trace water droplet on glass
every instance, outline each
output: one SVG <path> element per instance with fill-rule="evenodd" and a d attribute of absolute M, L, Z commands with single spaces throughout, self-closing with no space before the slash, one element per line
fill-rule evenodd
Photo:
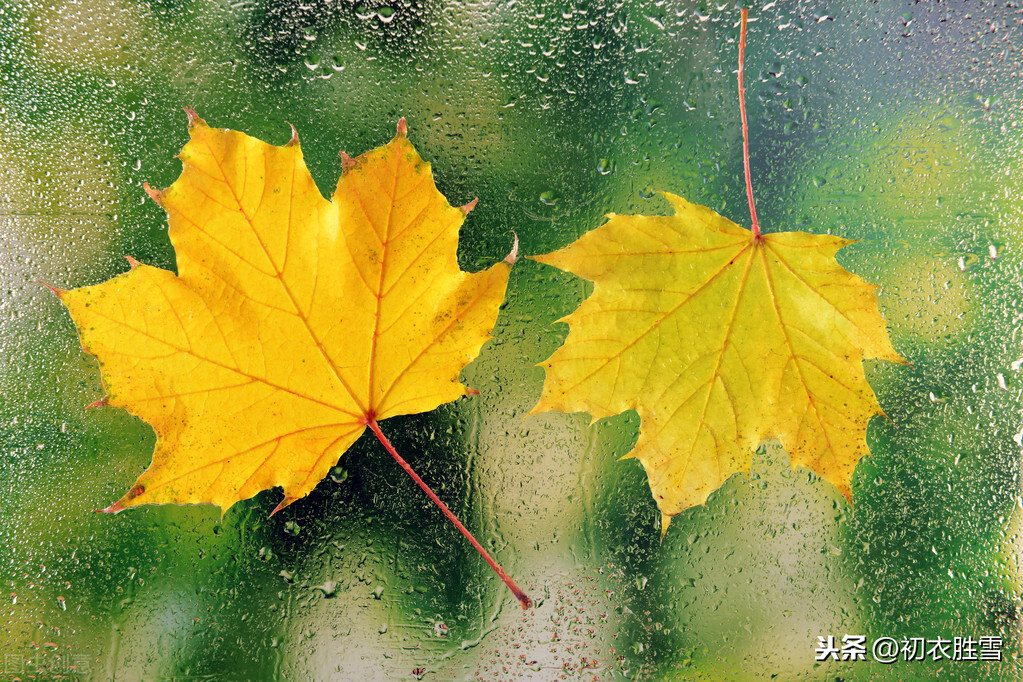
<path fill-rule="evenodd" d="M 962 255 L 956 260 L 960 271 L 965 271 L 972 268 L 978 263 L 980 259 L 976 254 L 971 253 L 967 253 Z"/>
<path fill-rule="evenodd" d="M 322 592 L 324 598 L 333 598 L 336 594 L 338 587 L 337 581 L 327 580 L 323 584 L 315 586 L 312 588 Z"/>

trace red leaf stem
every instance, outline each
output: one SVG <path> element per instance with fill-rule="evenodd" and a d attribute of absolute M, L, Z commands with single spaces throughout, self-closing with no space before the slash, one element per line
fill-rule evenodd
<path fill-rule="evenodd" d="M 755 239 L 760 239 L 761 233 L 755 209 L 751 179 L 747 117 L 745 103 L 745 90 L 743 82 L 744 69 L 743 67 L 745 51 L 748 10 L 744 8 L 741 12 L 741 23 L 739 47 L 738 74 L 738 85 L 743 141 L 743 154 L 745 178 L 748 202 L 752 221 L 752 233 Z"/>
<path fill-rule="evenodd" d="M 470 532 L 455 516 L 451 511 L 398 453 L 383 432 L 374 418 L 366 423 L 384 447 L 396 461 L 412 478 L 480 554 L 508 587 L 519 601 L 523 609 L 528 609 L 532 604 L 531 600 L 481 545 Z"/>

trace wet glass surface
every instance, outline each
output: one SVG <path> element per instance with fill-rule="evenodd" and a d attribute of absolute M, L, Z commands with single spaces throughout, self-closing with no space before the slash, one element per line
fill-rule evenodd
<path fill-rule="evenodd" d="M 149 462 L 155 438 L 149 427 L 120 409 L 85 409 L 103 395 L 96 361 L 83 353 L 67 312 L 36 280 L 67 288 L 99 282 L 127 269 L 124 254 L 169 269 L 175 265 L 163 211 L 144 195 L 142 182 L 164 188 L 178 176 L 188 105 L 209 121 L 282 145 L 297 127 L 307 163 L 321 190 L 328 193 L 340 171 L 339 149 L 355 155 L 388 141 L 400 116 L 452 205 L 481 200 L 462 228 L 459 256 L 463 268 L 477 271 L 502 257 L 514 229 L 524 254 L 549 253 L 599 224 L 606 213 L 666 213 L 656 190 L 672 191 L 748 225 L 735 77 L 739 12 L 735 3 L 627 2 L 314 2 L 9 2 L 0 7 L 0 599 L 0 678 L 45 679 L 593 679 L 1017 679 L 1023 514 L 1020 492 L 1021 240 L 1021 11 L 1016 3 L 773 3 L 751 7 L 746 66 L 753 180 L 764 232 L 802 230 L 859 239 L 838 256 L 844 266 L 882 288 L 879 300 L 904 365 L 867 362 L 868 377 L 888 418 L 874 417 L 854 482 L 854 506 L 770 442 L 760 448 L 749 475 L 732 477 L 706 504 L 677 516 L 663 542 L 644 473 L 636 461 L 617 461 L 636 441 L 639 419 L 631 412 L 590 425 L 588 415 L 551 413 L 527 417 L 543 386 L 541 363 L 566 337 L 560 322 L 589 292 L 584 281 L 526 259 L 516 264 L 493 339 L 462 375 L 481 395 L 383 424 L 396 446 L 538 603 L 527 613 L 372 437 L 364 436 L 311 495 L 269 519 L 281 493 L 269 490 L 221 514 L 211 506 L 146 507 L 114 516 L 90 513 L 120 497 Z M 819 636 L 892 638 L 1001 638 L 1001 661 L 814 661 Z"/>

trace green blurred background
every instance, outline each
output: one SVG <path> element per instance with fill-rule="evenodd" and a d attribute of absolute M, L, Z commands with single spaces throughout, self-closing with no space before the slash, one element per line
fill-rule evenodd
<path fill-rule="evenodd" d="M 388 140 L 400 116 L 452 205 L 481 199 L 462 229 L 459 261 L 473 271 L 504 257 L 514 229 L 526 254 L 549 253 L 597 225 L 607 212 L 665 213 L 655 190 L 673 191 L 747 225 L 735 76 L 739 9 L 737 3 L 394 0 L 307 2 L 183 0 L 12 0 L 0 11 L 0 679 L 181 680 L 609 679 L 786 680 L 1019 679 L 1022 503 L 1020 495 L 1021 221 L 1021 11 L 1015 3 L 797 2 L 751 4 L 746 70 L 754 185 L 763 229 L 829 232 L 862 240 L 839 254 L 843 265 L 882 288 L 880 301 L 904 364 L 868 363 L 868 376 L 889 419 L 875 418 L 854 482 L 854 507 L 768 442 L 756 456 L 750 476 L 735 476 L 703 506 L 678 516 L 662 543 L 644 473 L 635 461 L 618 462 L 637 437 L 638 418 L 630 413 L 589 425 L 586 415 L 526 415 L 540 394 L 544 360 L 568 333 L 558 321 L 587 295 L 585 282 L 529 260 L 517 263 L 492 341 L 462 377 L 482 395 L 382 425 L 408 459 L 538 603 L 525 614 L 489 569 L 373 439 L 361 440 L 309 497 L 268 519 L 281 494 L 270 490 L 221 514 L 213 507 L 151 507 L 112 516 L 90 513 L 118 498 L 149 462 L 155 437 L 149 427 L 120 410 L 84 408 L 103 395 L 96 362 L 83 354 L 67 313 L 35 280 L 69 288 L 99 282 L 127 268 L 125 254 L 162 267 L 175 266 L 164 215 L 141 188 L 169 186 L 181 170 L 174 156 L 187 138 L 184 105 L 210 121 L 282 145 L 296 125 L 311 172 L 325 192 L 340 173 L 339 150 L 359 154 Z M 814 662 L 819 635 L 1003 637 L 1002 662 Z"/>

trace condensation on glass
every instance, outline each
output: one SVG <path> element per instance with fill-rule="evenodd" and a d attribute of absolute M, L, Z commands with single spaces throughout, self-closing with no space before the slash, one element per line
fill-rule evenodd
<path fill-rule="evenodd" d="M 283 145 L 297 127 L 307 162 L 321 189 L 331 188 L 340 170 L 339 149 L 355 155 L 385 142 L 400 116 L 452 205 L 481 199 L 461 231 L 460 263 L 475 271 L 502 257 L 513 230 L 525 255 L 551 252 L 600 223 L 607 213 L 664 213 L 658 190 L 672 191 L 748 225 L 735 77 L 739 11 L 735 3 L 478 1 L 314 3 L 87 0 L 48 3 L 17 0 L 0 7 L 0 583 L 0 677 L 30 679 L 438 679 L 1015 679 L 1018 675 L 1023 506 L 1020 495 L 1021 235 L 1021 10 L 1013 3 L 753 3 L 746 61 L 753 181 L 764 231 L 828 232 L 860 240 L 839 254 L 842 264 L 876 285 L 902 365 L 867 363 L 868 376 L 886 414 L 870 424 L 870 449 L 854 480 L 854 507 L 770 442 L 760 447 L 749 476 L 735 476 L 702 506 L 678 516 L 662 543 L 644 473 L 635 461 L 617 461 L 635 441 L 639 421 L 632 412 L 591 425 L 586 414 L 526 416 L 539 394 L 544 360 L 567 334 L 560 322 L 589 292 L 585 282 L 526 259 L 516 265 L 494 338 L 462 376 L 481 396 L 385 424 L 399 448 L 538 603 L 524 614 L 484 564 L 374 441 L 361 441 L 309 497 L 268 519 L 280 493 L 269 490 L 221 515 L 212 507 L 153 507 L 113 516 L 92 514 L 121 495 L 150 460 L 152 429 L 120 410 L 85 408 L 104 394 L 96 362 L 83 353 L 66 312 L 38 281 L 65 288 L 99 282 L 127 269 L 124 254 L 167 269 L 175 266 L 163 213 L 141 189 L 175 180 L 189 105 L 210 122 Z M 1002 661 L 942 660 L 875 662 L 871 644 L 881 638 L 960 641 L 985 641 Z M 864 636 L 868 660 L 817 660 L 823 639 Z"/>

